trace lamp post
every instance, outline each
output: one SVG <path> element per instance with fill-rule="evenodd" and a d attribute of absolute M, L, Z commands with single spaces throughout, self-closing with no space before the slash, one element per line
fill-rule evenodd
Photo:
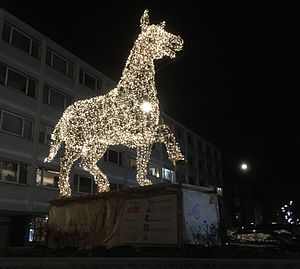
<path fill-rule="evenodd" d="M 252 205 L 252 197 L 251 184 L 249 178 L 248 179 L 249 173 L 249 166 L 248 162 L 244 161 L 243 161 L 238 164 L 239 168 L 238 174 L 236 178 L 236 183 L 235 183 L 237 187 L 235 194 L 235 199 L 234 203 L 235 209 L 235 216 L 236 224 L 239 225 L 247 225 L 252 222 L 253 222 L 253 217 L 251 213 Z"/>

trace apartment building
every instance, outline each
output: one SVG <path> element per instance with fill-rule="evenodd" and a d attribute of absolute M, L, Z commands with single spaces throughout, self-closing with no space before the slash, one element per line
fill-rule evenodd
<path fill-rule="evenodd" d="M 37 233 L 37 228 L 46 224 L 49 207 L 49 201 L 58 197 L 59 153 L 53 162 L 45 164 L 43 161 L 48 154 L 51 134 L 55 125 L 66 107 L 74 101 L 104 94 L 116 86 L 116 82 L 44 35 L 0 7 L 0 247 L 7 246 L 21 246 L 28 244 L 32 241 L 44 241 L 44 233 Z M 161 120 L 171 127 L 186 158 L 187 162 L 185 166 L 175 166 L 168 160 L 164 146 L 160 144 L 154 145 L 149 166 L 149 177 L 154 183 L 167 182 L 179 182 L 211 188 L 221 195 L 223 186 L 220 150 L 175 120 L 163 113 Z M 113 146 L 108 149 L 103 159 L 99 161 L 99 165 L 109 178 L 112 190 L 137 186 L 135 178 L 136 172 L 136 159 L 135 151 L 121 146 Z M 75 164 L 70 175 L 70 179 L 73 195 L 85 195 L 97 192 L 91 176 Z"/>

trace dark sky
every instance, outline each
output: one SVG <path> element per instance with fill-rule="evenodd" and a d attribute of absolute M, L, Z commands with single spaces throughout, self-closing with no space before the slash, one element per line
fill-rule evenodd
<path fill-rule="evenodd" d="M 166 113 L 204 138 L 219 147 L 224 152 L 224 162 L 229 170 L 236 169 L 239 162 L 244 160 L 249 162 L 250 168 L 248 178 L 257 189 L 257 197 L 267 205 L 279 206 L 288 199 L 294 199 L 298 196 L 300 137 L 299 119 L 300 105 L 299 80 L 300 66 L 299 56 L 300 52 L 299 39 L 300 25 L 296 7 L 284 2 L 264 0 L 258 1 L 143 1 L 75 1 L 71 2 L 65 1 L 25 1 L 9 1 L 10 11 L 91 64 L 116 81 L 119 79 L 130 50 L 139 32 L 139 20 L 145 8 L 149 9 L 151 23 L 157 23 L 164 19 L 167 24 L 166 29 L 173 33 L 181 35 L 185 42 L 184 48 L 174 60 L 164 59 L 157 62 L 156 85 L 162 107 Z M 13 2 L 29 11 L 21 12 L 15 7 L 11 7 Z"/>

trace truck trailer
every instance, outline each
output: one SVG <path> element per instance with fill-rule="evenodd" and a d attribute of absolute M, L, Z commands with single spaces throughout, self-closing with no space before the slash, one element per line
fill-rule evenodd
<path fill-rule="evenodd" d="M 90 247 L 103 246 L 107 247 L 120 246 L 175 246 L 190 245 L 217 246 L 221 244 L 220 233 L 220 220 L 218 198 L 216 192 L 212 189 L 184 184 L 163 183 L 147 186 L 130 188 L 91 195 L 56 199 L 51 201 L 48 223 L 47 243 L 48 247 L 60 248 L 65 247 Z"/>

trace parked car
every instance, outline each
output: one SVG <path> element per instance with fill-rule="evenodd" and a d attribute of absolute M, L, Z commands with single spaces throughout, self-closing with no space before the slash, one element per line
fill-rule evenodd
<path fill-rule="evenodd" d="M 259 248 L 278 249 L 283 250 L 300 251 L 300 227 L 295 225 L 283 225 L 274 224 L 270 225 L 252 225 L 248 227 L 242 227 L 236 231 L 232 233 L 229 237 L 228 245 L 233 246 Z"/>

